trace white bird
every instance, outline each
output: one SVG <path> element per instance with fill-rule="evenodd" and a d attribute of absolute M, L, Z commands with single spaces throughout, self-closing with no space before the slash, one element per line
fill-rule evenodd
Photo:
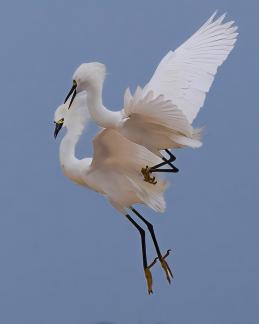
<path fill-rule="evenodd" d="M 169 283 L 172 277 L 172 273 L 165 259 L 169 255 L 169 250 L 163 257 L 156 239 L 153 227 L 133 206 L 135 204 L 143 204 L 158 212 L 164 212 L 166 205 L 163 195 L 167 187 L 166 181 L 158 178 L 156 186 L 143 181 L 142 176 L 138 169 L 144 164 L 152 164 L 157 163 L 161 160 L 142 146 L 136 144 L 128 140 L 113 129 L 109 129 L 101 130 L 93 140 L 93 158 L 78 159 L 75 155 L 75 147 L 90 117 L 88 112 L 85 93 L 79 93 L 76 98 L 70 109 L 68 109 L 68 105 L 64 104 L 58 107 L 54 115 L 55 129 L 54 136 L 56 137 L 62 127 L 66 127 L 67 131 L 61 142 L 59 156 L 62 169 L 65 175 L 77 184 L 87 187 L 105 196 L 111 204 L 131 222 L 138 230 L 141 236 L 143 261 L 143 265 L 149 293 L 152 293 L 152 276 L 150 270 L 158 258 L 168 279 Z M 127 209 L 129 209 L 146 224 L 152 238 L 158 256 L 149 266 L 147 262 L 145 236 L 145 232 L 138 224 L 128 213 Z"/>
<path fill-rule="evenodd" d="M 139 86 L 133 96 L 127 88 L 124 97 L 124 106 L 122 110 L 117 112 L 108 110 L 102 103 L 102 89 L 107 68 L 101 63 L 95 62 L 82 64 L 75 71 L 73 77 L 73 85 L 64 102 L 73 94 L 70 101 L 72 103 L 77 93 L 87 90 L 87 104 L 92 117 L 102 128 L 115 129 L 132 142 L 142 145 L 165 161 L 152 167 L 141 168 L 145 181 L 153 181 L 150 176 L 150 172 L 179 171 L 171 163 L 175 158 L 168 149 L 180 148 L 188 146 L 196 148 L 201 146 L 201 130 L 192 128 L 192 123 L 204 103 L 206 95 L 211 86 L 218 68 L 225 60 L 233 48 L 238 34 L 233 21 L 223 22 L 225 15 L 215 18 L 216 11 L 199 30 L 174 51 L 170 51 L 161 61 L 151 79 L 142 90 Z M 166 150 L 170 157 L 168 161 L 161 153 L 160 150 Z M 163 170 L 159 167 L 168 163 L 172 169 Z"/>

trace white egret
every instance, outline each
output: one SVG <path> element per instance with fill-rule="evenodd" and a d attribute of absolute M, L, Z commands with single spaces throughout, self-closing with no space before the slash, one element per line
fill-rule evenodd
<path fill-rule="evenodd" d="M 70 105 L 78 92 L 87 91 L 87 102 L 91 116 L 101 127 L 115 129 L 131 141 L 144 146 L 153 153 L 162 158 L 164 162 L 152 167 L 142 168 L 144 179 L 151 182 L 150 173 L 169 171 L 174 172 L 178 171 L 171 163 L 175 158 L 168 149 L 180 148 L 186 146 L 197 148 L 202 144 L 200 140 L 201 134 L 200 129 L 194 129 L 191 124 L 204 103 L 206 95 L 212 85 L 217 69 L 225 60 L 233 48 L 238 34 L 237 27 L 233 25 L 234 21 L 223 22 L 225 15 L 215 18 L 216 11 L 197 32 L 193 34 L 190 38 L 174 51 L 170 51 L 161 61 L 151 79 L 142 90 L 139 86 L 134 95 L 127 89 L 124 96 L 124 108 L 120 111 L 116 112 L 106 109 L 102 102 L 102 89 L 107 68 L 102 64 L 97 62 L 81 64 L 76 70 L 73 76 L 73 85 L 65 101 L 71 96 Z M 161 153 L 160 150 L 166 150 L 170 157 L 168 161 Z M 168 163 L 172 169 L 163 170 L 159 167 Z"/>
<path fill-rule="evenodd" d="M 169 255 L 169 250 L 163 257 L 158 245 L 152 224 L 147 221 L 133 206 L 135 203 L 143 204 L 158 212 L 164 212 L 166 205 L 163 195 L 167 187 L 166 181 L 158 178 L 156 186 L 143 182 L 141 173 L 138 171 L 143 164 L 157 163 L 162 160 L 143 147 L 128 140 L 113 129 L 109 129 L 101 130 L 93 140 L 94 153 L 92 158 L 77 159 L 75 155 L 75 147 L 81 135 L 90 116 L 87 108 L 86 97 L 86 93 L 79 93 L 76 98 L 70 109 L 68 109 L 68 105 L 64 104 L 58 107 L 55 113 L 54 121 L 56 125 L 54 134 L 55 138 L 63 126 L 68 130 L 61 142 L 59 155 L 61 166 L 65 175 L 77 184 L 87 187 L 104 195 L 112 205 L 130 221 L 138 230 L 141 236 L 143 265 L 149 293 L 152 293 L 152 277 L 150 269 L 158 258 L 169 282 L 172 277 L 172 273 L 165 259 Z M 146 224 L 154 244 L 156 251 L 158 257 L 148 266 L 147 260 L 145 236 L 145 232 L 133 218 L 129 214 L 127 210 L 128 208 L 140 219 Z"/>

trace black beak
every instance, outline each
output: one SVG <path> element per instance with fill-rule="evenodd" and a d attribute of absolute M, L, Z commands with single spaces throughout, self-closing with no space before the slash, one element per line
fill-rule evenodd
<path fill-rule="evenodd" d="M 57 136 L 63 125 L 62 123 L 55 123 L 54 138 L 56 139 Z"/>
<path fill-rule="evenodd" d="M 69 98 L 71 95 L 72 94 L 73 94 L 69 104 L 69 107 L 67 108 L 70 108 L 72 104 L 77 93 L 76 91 L 77 85 L 76 81 L 74 79 L 73 84 L 68 94 L 65 99 L 64 103 L 66 103 L 66 102 Z"/>

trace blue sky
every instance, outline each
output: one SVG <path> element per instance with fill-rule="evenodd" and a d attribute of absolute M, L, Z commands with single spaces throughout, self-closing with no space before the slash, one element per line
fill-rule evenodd
<path fill-rule="evenodd" d="M 2 1 L 0 16 L 1 52 L 1 119 L 0 138 L 1 144 L 0 265 L 0 322 L 6 324 L 79 324 L 108 322 L 122 324 L 160 324 L 164 323 L 191 324 L 250 324 L 259 322 L 258 251 L 259 238 L 258 199 L 258 171 L 259 159 L 257 123 L 258 114 L 258 8 L 258 1 L 186 1 L 135 1 L 33 1 Z M 124 90 L 128 86 L 144 85 L 165 53 L 181 44 L 190 35 L 216 10 L 228 13 L 228 18 L 236 20 L 240 34 L 236 47 L 219 71 L 202 110 L 194 124 L 205 126 L 204 146 L 198 150 L 188 149 L 176 152 L 179 173 L 171 177 L 172 183 L 167 193 L 168 209 L 163 215 L 157 215 L 146 208 L 141 208 L 145 216 L 154 224 L 162 249 L 172 248 L 173 252 L 169 261 L 176 277 L 171 286 L 167 284 L 159 267 L 153 268 L 154 296 L 147 296 L 141 261 L 138 232 L 98 194 L 76 186 L 64 177 L 59 167 L 58 152 L 59 140 L 53 140 L 53 112 L 64 98 L 71 84 L 71 76 L 75 68 L 82 62 L 97 60 L 107 64 L 108 74 L 104 89 L 104 103 L 115 110 L 121 107 Z M 80 142 L 78 156 L 92 155 L 91 140 L 98 128 L 91 123 Z M 150 243 L 151 259 L 155 254 Z"/>

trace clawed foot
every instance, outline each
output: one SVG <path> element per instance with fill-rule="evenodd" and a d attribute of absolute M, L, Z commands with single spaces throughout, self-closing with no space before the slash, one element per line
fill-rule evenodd
<path fill-rule="evenodd" d="M 168 282 L 171 283 L 171 279 L 173 279 L 173 274 L 168 264 L 165 259 L 166 258 L 169 256 L 171 250 L 168 250 L 166 254 L 159 260 L 164 271 Z"/>
<path fill-rule="evenodd" d="M 149 267 L 148 267 L 144 269 L 146 280 L 147 282 L 148 294 L 152 294 L 151 293 L 153 294 L 152 285 L 153 281 L 152 279 L 152 275 Z"/>
<path fill-rule="evenodd" d="M 153 281 L 152 279 L 152 275 L 150 270 L 156 263 L 158 259 L 165 273 L 167 281 L 170 283 L 171 283 L 171 279 L 173 279 L 173 274 L 168 264 L 165 259 L 168 257 L 171 251 L 169 248 L 164 256 L 160 257 L 162 258 L 156 257 L 154 260 L 149 266 L 144 269 L 146 280 L 147 282 L 148 294 L 153 294 L 152 285 Z"/>
<path fill-rule="evenodd" d="M 152 285 L 153 281 L 152 279 L 152 275 L 150 269 L 150 268 L 154 266 L 154 265 L 157 261 L 158 258 L 155 258 L 153 262 L 148 266 L 144 270 L 147 283 L 148 293 L 149 294 L 153 294 Z"/>
<path fill-rule="evenodd" d="M 151 176 L 151 167 L 150 169 L 147 165 L 146 167 L 141 169 L 141 172 L 144 177 L 144 181 L 145 181 L 151 184 L 155 185 L 157 182 L 155 178 L 155 176 Z"/>
<path fill-rule="evenodd" d="M 160 257 L 162 258 L 156 257 L 152 263 L 149 267 L 150 268 L 155 264 L 157 260 L 159 260 L 162 267 L 165 273 L 167 281 L 170 283 L 171 283 L 171 279 L 173 279 L 173 274 L 168 264 L 165 259 L 168 257 L 171 251 L 170 249 L 169 249 L 164 256 Z"/>

